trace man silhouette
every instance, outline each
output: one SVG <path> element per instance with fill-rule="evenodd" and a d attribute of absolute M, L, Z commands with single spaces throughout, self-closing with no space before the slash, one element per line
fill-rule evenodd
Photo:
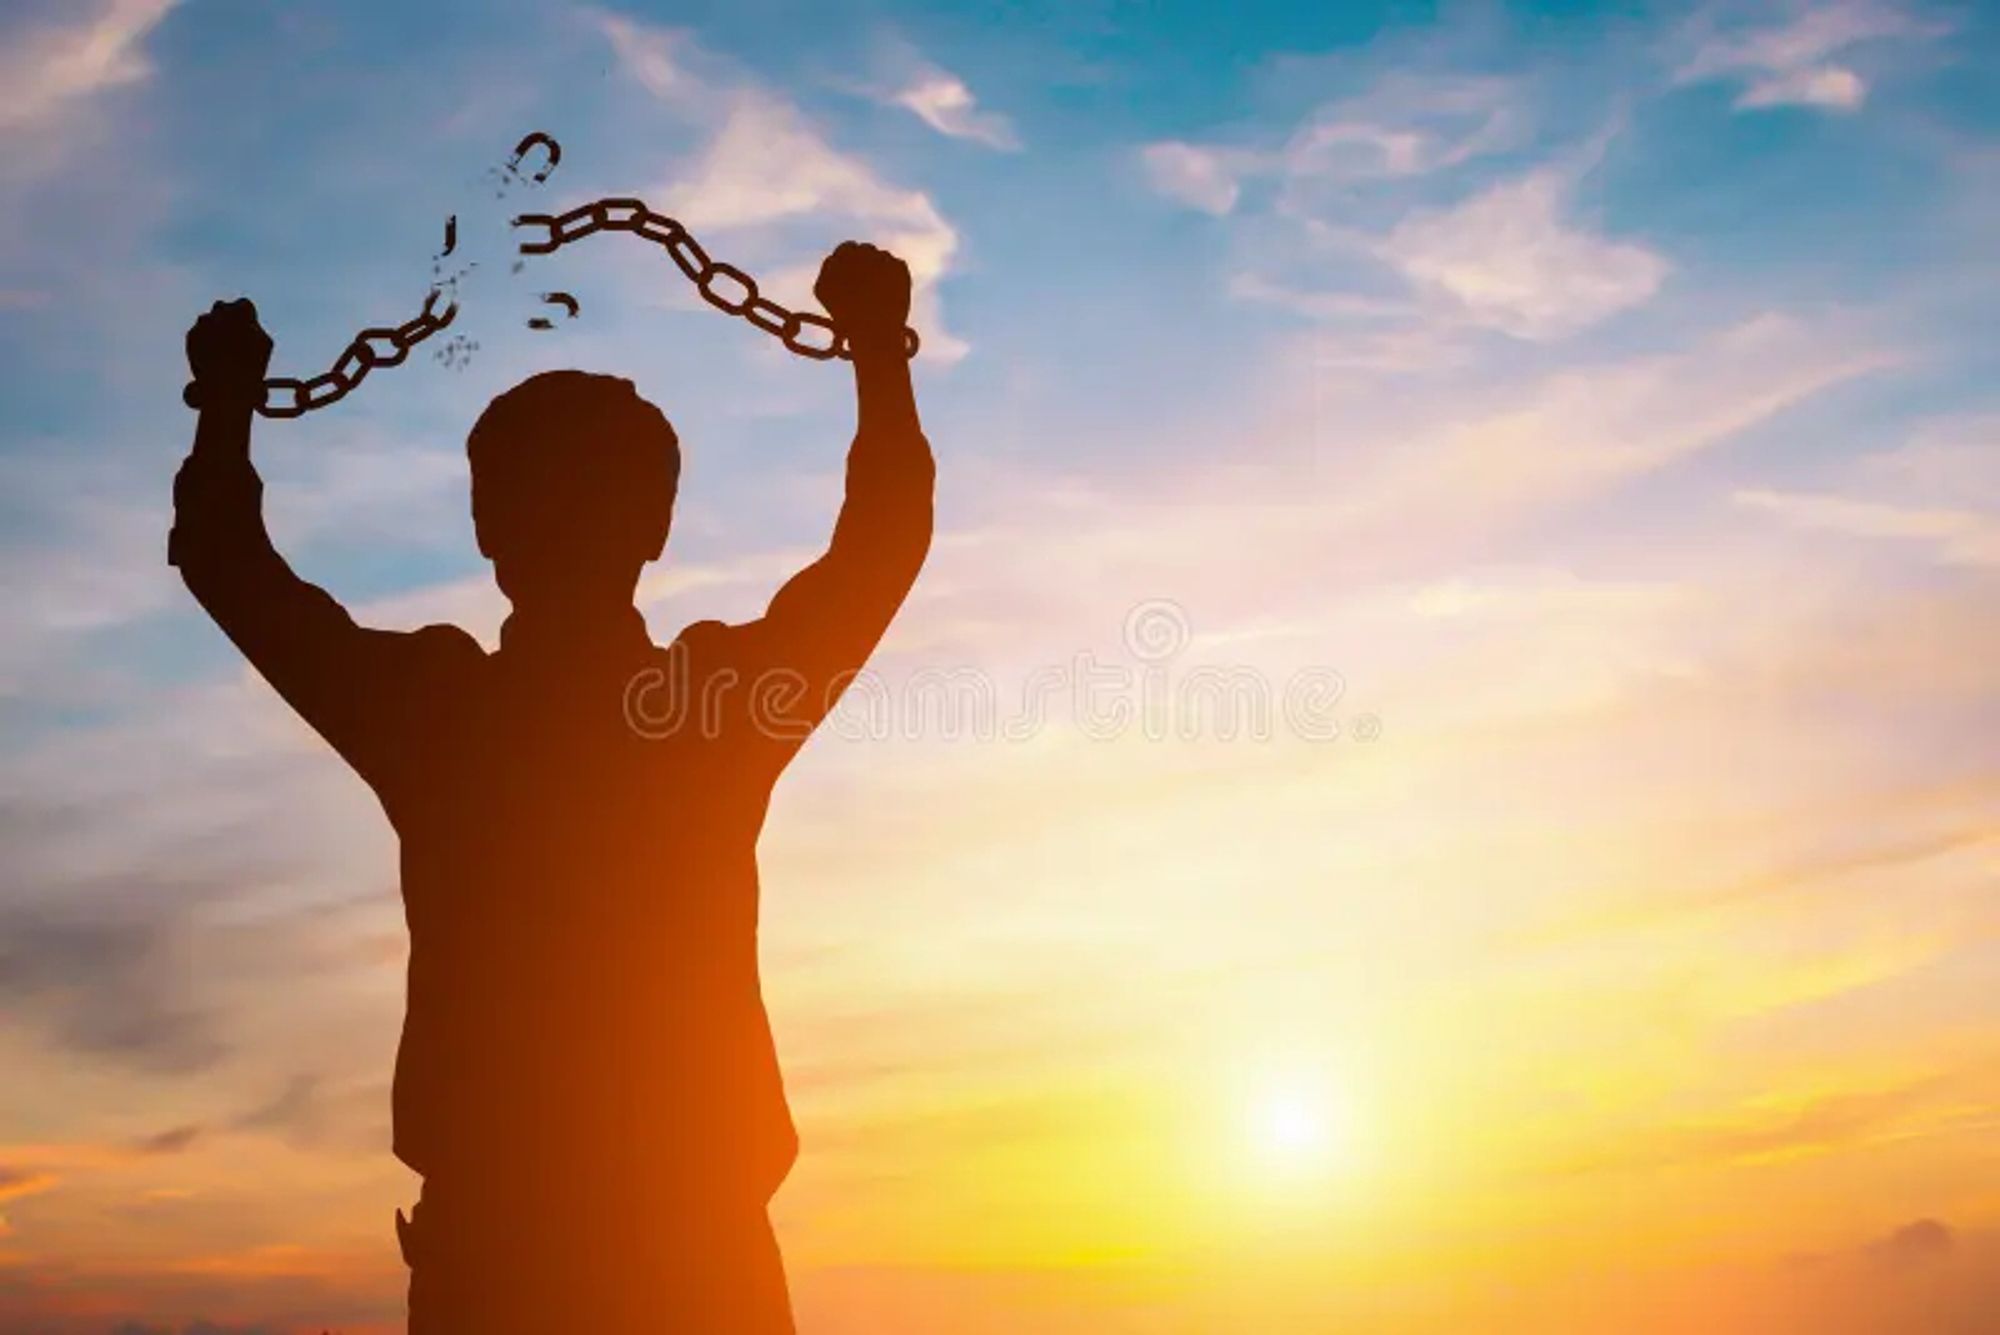
<path fill-rule="evenodd" d="M 370 784 L 397 833 L 410 946 L 407 1013 L 393 1082 L 394 1152 L 425 1179 L 411 1219 L 396 1222 L 408 1263 L 411 1332 L 791 1331 L 789 1300 L 766 1205 L 797 1153 L 757 976 L 757 841 L 774 781 L 874 647 L 911 586 L 930 544 L 934 466 L 917 415 L 903 340 L 911 288 L 907 266 L 886 252 L 847 242 L 824 261 L 815 293 L 852 348 L 859 410 L 843 505 L 828 552 L 781 588 L 759 621 L 691 624 L 666 649 L 654 646 L 632 601 L 641 568 L 664 552 L 678 472 L 678 443 L 669 422 L 626 381 L 568 370 L 534 376 L 492 401 L 468 437 L 477 539 L 512 607 L 492 655 L 456 626 L 399 633 L 360 628 L 328 594 L 298 578 L 268 540 L 248 439 L 272 346 L 248 300 L 217 304 L 190 331 L 187 350 L 202 407 L 192 450 L 177 478 L 170 558 L 205 609 L 271 685 Z"/>

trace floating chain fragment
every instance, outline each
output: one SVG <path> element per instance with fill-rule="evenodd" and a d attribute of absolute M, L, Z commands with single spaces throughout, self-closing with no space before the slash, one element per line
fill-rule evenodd
<path fill-rule="evenodd" d="M 560 162 L 561 150 L 559 143 L 551 136 L 544 132 L 534 131 L 522 138 L 507 163 L 507 170 L 519 176 L 521 161 L 530 149 L 538 145 L 545 149 L 546 161 L 541 168 L 530 175 L 529 179 L 534 183 L 539 184 L 544 182 Z"/>
<path fill-rule="evenodd" d="M 545 304 L 560 306 L 565 312 L 567 318 L 572 320 L 576 318 L 580 310 L 580 302 L 571 294 L 560 291 L 540 293 L 540 298 Z M 544 331 L 552 329 L 554 325 L 550 319 L 544 316 L 535 316 L 528 319 L 527 326 L 532 330 Z"/>

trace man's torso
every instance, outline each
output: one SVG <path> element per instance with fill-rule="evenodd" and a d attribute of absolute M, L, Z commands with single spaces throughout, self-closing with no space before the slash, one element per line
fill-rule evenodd
<path fill-rule="evenodd" d="M 568 1178 L 602 1178 L 607 1187 L 665 1186 L 770 1193 L 796 1152 L 757 978 L 758 887 L 755 848 L 771 786 L 792 750 L 759 734 L 731 694 L 730 631 L 710 623 L 664 650 L 630 637 L 581 659 L 508 643 L 490 656 L 466 642 L 400 711 L 392 762 L 369 776 L 400 835 L 402 882 L 411 942 L 408 1012 L 395 1075 L 396 1152 L 423 1174 L 485 1174 L 501 1164 L 538 1166 Z M 643 686 L 646 713 L 633 716 Z"/>

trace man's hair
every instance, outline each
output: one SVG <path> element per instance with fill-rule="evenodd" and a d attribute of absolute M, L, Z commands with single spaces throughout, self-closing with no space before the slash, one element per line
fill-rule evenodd
<path fill-rule="evenodd" d="M 676 433 L 658 408 L 637 394 L 632 381 L 567 369 L 537 374 L 494 398 L 476 422 L 467 440 L 474 516 L 482 550 L 492 557 L 520 536 L 586 528 L 596 539 L 612 538 L 622 547 L 626 535 L 655 555 L 670 519 L 680 462 Z"/>

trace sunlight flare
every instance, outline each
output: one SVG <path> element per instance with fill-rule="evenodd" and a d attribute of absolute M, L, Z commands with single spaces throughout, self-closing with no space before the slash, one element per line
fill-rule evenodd
<path fill-rule="evenodd" d="M 1350 1118 L 1336 1091 L 1324 1080 L 1293 1076 L 1269 1081 L 1254 1097 L 1247 1111 L 1247 1136 L 1253 1156 L 1269 1171 L 1296 1177 L 1316 1176 L 1339 1165 L 1351 1148 Z"/>

